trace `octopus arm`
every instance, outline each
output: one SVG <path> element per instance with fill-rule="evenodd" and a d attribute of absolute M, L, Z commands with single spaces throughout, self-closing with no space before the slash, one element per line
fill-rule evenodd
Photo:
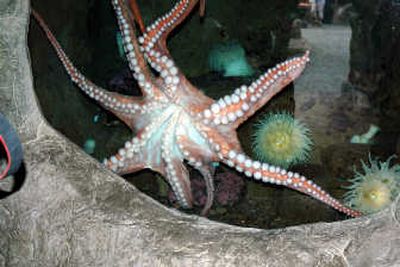
<path fill-rule="evenodd" d="M 38 13 L 34 10 L 32 10 L 32 14 L 39 24 L 45 33 L 53 48 L 55 49 L 56 53 L 73 82 L 88 96 L 98 102 L 101 106 L 114 114 L 123 121 L 125 122 L 131 127 L 133 122 L 128 118 L 138 110 L 142 110 L 146 105 L 146 101 L 141 98 L 143 97 L 137 97 L 125 96 L 114 92 L 110 92 L 98 86 L 81 74 L 68 57 L 55 37 L 47 25 Z"/>
<path fill-rule="evenodd" d="M 243 173 L 248 177 L 262 182 L 286 186 L 287 187 L 298 191 L 308 195 L 322 202 L 323 202 L 337 210 L 353 217 L 358 217 L 362 215 L 359 211 L 354 210 L 342 204 L 337 200 L 331 196 L 312 181 L 297 173 L 291 172 L 276 166 L 271 165 L 252 160 L 252 159 L 244 154 L 231 149 L 227 146 L 225 146 L 220 150 L 221 161 L 228 165 L 228 166 L 236 168 L 237 171 Z"/>
<path fill-rule="evenodd" d="M 212 153 L 208 148 L 207 142 L 200 137 L 199 138 L 200 134 L 195 134 L 194 138 L 190 131 L 195 131 L 195 129 L 193 128 L 187 130 L 181 128 L 180 131 L 177 131 L 177 143 L 181 153 L 184 155 L 185 160 L 203 176 L 205 182 L 207 193 L 207 199 L 201 213 L 203 215 L 207 214 L 213 203 L 214 197 L 214 185 L 213 176 L 215 171 L 215 167 L 211 163 L 217 161 L 216 157 Z M 199 143 L 203 145 L 199 147 Z"/>
<path fill-rule="evenodd" d="M 180 0 L 175 4 L 171 10 L 162 16 L 147 28 L 140 41 L 144 49 L 148 52 L 152 51 L 160 53 L 161 56 L 166 56 L 170 59 L 169 53 L 166 44 L 166 40 L 169 34 L 188 16 L 199 0 Z M 151 52 L 146 54 L 151 55 Z"/>
<path fill-rule="evenodd" d="M 224 96 L 217 100 L 211 105 L 202 111 L 202 115 L 203 119 L 214 125 L 227 125 L 232 126 L 234 130 L 242 123 L 245 121 L 270 100 L 275 95 L 281 91 L 290 83 L 300 75 L 309 60 L 309 52 L 306 52 L 303 56 L 294 58 L 281 63 L 270 69 L 249 86 L 244 85 L 235 90 L 233 94 Z"/>
<path fill-rule="evenodd" d="M 113 7 L 117 16 L 118 23 L 122 38 L 124 48 L 129 65 L 130 68 L 133 73 L 133 77 L 137 80 L 138 84 L 141 89 L 142 93 L 145 97 L 152 98 L 158 98 L 162 96 L 162 92 L 158 89 L 154 82 L 154 78 L 145 60 L 143 55 L 140 51 L 140 48 L 137 39 L 134 24 L 132 23 L 132 19 L 129 12 L 129 9 L 126 2 L 128 0 L 112 0 Z"/>
<path fill-rule="evenodd" d="M 191 189 L 191 185 L 188 171 L 186 167 L 183 162 L 184 159 L 182 154 L 176 143 L 176 138 L 175 134 L 177 125 L 180 115 L 179 113 L 175 113 L 170 119 L 162 137 L 161 156 L 165 165 L 164 171 L 166 175 L 165 176 L 173 191 L 180 205 L 185 208 L 191 208 L 193 201 Z"/>
<path fill-rule="evenodd" d="M 256 161 L 245 155 L 242 151 L 239 144 L 228 142 L 226 138 L 222 135 L 213 133 L 212 131 L 206 131 L 205 128 L 202 132 L 210 144 L 213 151 L 218 157 L 220 161 L 232 168 L 234 168 L 239 172 L 243 173 L 248 177 L 262 182 L 286 186 L 287 187 L 299 191 L 323 202 L 337 210 L 353 217 L 357 217 L 362 215 L 360 212 L 347 207 L 331 196 L 312 181 L 299 174 L 269 164 Z"/>
<path fill-rule="evenodd" d="M 203 17 L 205 14 L 206 4 L 206 0 L 200 0 L 200 10 L 199 12 L 201 17 Z"/>
<path fill-rule="evenodd" d="M 176 65 L 169 52 L 166 44 L 166 40 L 171 31 L 175 29 L 190 13 L 199 0 L 182 0 L 177 2 L 173 8 L 169 12 L 162 16 L 149 26 L 143 36 L 139 38 L 142 48 L 150 65 L 159 73 L 161 78 L 160 80 L 163 85 L 164 93 L 171 97 L 178 97 L 190 94 L 197 94 L 201 100 L 208 101 L 205 95 L 204 95 L 191 85 L 191 84 Z"/>
<path fill-rule="evenodd" d="M 142 140 L 135 137 L 131 140 L 125 143 L 124 147 L 119 149 L 118 153 L 112 156 L 107 159 L 104 159 L 103 163 L 107 168 L 120 175 L 136 172 L 143 169 L 147 167 L 145 162 L 143 159 L 144 155 L 143 150 Z"/>
<path fill-rule="evenodd" d="M 129 0 L 129 6 L 131 11 L 133 15 L 134 21 L 132 22 L 136 21 L 139 26 L 140 29 L 142 33 L 145 32 L 145 24 L 144 24 L 142 16 L 136 0 Z"/>

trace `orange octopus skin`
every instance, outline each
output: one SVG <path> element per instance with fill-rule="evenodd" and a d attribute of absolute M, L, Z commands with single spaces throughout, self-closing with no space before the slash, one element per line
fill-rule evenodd
<path fill-rule="evenodd" d="M 138 134 L 127 141 L 117 154 L 103 161 L 105 166 L 118 174 L 132 173 L 148 167 L 164 176 L 173 190 L 180 205 L 186 208 L 192 207 L 192 196 L 189 176 L 184 161 L 198 170 L 203 176 L 206 182 L 208 192 L 207 201 L 201 214 L 206 214 L 213 202 L 213 178 L 214 168 L 212 163 L 221 162 L 243 173 L 250 178 L 268 183 L 282 185 L 304 193 L 327 204 L 337 210 L 354 217 L 361 216 L 360 212 L 346 207 L 304 176 L 264 163 L 253 160 L 244 154 L 237 137 L 236 128 L 270 100 L 274 96 L 300 75 L 309 60 L 309 51 L 301 56 L 286 61 L 269 70 L 248 86 L 244 85 L 237 89 L 231 94 L 215 100 L 208 97 L 190 83 L 176 65 L 167 49 L 166 40 L 170 32 L 185 19 L 197 4 L 199 0 L 181 0 L 167 13 L 159 18 L 149 27 L 140 26 L 143 35 L 138 38 L 133 23 L 135 19 L 141 26 L 141 19 L 135 0 L 111 0 L 122 36 L 127 59 L 133 76 L 137 81 L 142 93 L 142 97 L 131 97 L 109 92 L 92 83 L 75 68 L 39 14 L 33 10 L 32 13 L 44 31 L 69 75 L 81 90 L 96 101 L 103 107 L 113 113 Z M 155 76 L 149 67 L 154 69 L 159 75 Z M 200 0 L 203 8 L 206 0 Z"/>
<path fill-rule="evenodd" d="M 136 0 L 129 0 L 129 5 L 130 9 L 133 14 L 134 22 L 135 20 L 138 24 L 141 31 L 142 32 L 143 32 L 145 31 L 145 27 L 141 13 L 137 4 Z"/>

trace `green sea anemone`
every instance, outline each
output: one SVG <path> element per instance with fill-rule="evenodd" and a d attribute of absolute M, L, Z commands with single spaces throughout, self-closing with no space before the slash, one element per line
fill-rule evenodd
<path fill-rule="evenodd" d="M 244 48 L 237 42 L 225 42 L 227 43 L 216 44 L 211 50 L 208 57 L 208 61 L 210 70 L 218 72 L 223 72 L 224 77 L 251 76 L 254 72 L 254 71 L 247 61 Z"/>
<path fill-rule="evenodd" d="M 349 190 L 345 195 L 345 201 L 349 206 L 358 210 L 366 214 L 374 213 L 381 210 L 389 205 L 396 197 L 400 191 L 400 165 L 396 164 L 390 167 L 390 162 L 393 157 L 390 157 L 387 161 L 381 162 L 370 158 L 369 159 L 369 167 L 365 162 L 361 161 L 364 174 L 355 170 L 355 177 L 349 181 L 353 184 L 345 188 Z"/>
<path fill-rule="evenodd" d="M 312 141 L 310 137 L 310 131 L 304 124 L 293 118 L 293 116 L 285 112 L 284 112 L 267 115 L 257 126 L 254 136 L 253 149 L 256 155 L 260 160 L 286 168 L 292 165 L 308 160 L 312 145 Z"/>

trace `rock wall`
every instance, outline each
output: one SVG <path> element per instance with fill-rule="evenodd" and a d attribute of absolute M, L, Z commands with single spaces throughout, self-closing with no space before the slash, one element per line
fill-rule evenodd
<path fill-rule="evenodd" d="M 382 120 L 382 126 L 387 130 L 396 131 L 400 126 L 400 121 L 397 119 L 400 108 L 400 36 L 400 5 L 398 1 L 386 0 L 353 0 L 353 17 L 351 20 L 351 25 L 352 29 L 350 71 L 349 78 L 350 82 L 359 90 L 368 96 L 374 108 L 374 112 L 379 114 L 386 118 Z"/>
<path fill-rule="evenodd" d="M 186 215 L 162 206 L 143 194 L 119 177 L 109 172 L 54 130 L 43 118 L 34 91 L 26 40 L 29 19 L 29 2 L 25 0 L 0 1 L 0 29 L 9 29 L 0 31 L 0 43 L 3 50 L 1 65 L 6 71 L 0 72 L 0 110 L 15 126 L 20 135 L 25 155 L 25 172 L 22 177 L 8 178 L 0 183 L 16 183 L 17 178 L 24 182 L 19 190 L 0 201 L 0 266 L 300 266 L 395 266 L 400 264 L 400 232 L 399 225 L 400 207 L 398 199 L 390 208 L 376 215 L 342 222 L 313 224 L 277 230 L 264 230 L 231 226 L 217 223 L 199 217 Z"/>

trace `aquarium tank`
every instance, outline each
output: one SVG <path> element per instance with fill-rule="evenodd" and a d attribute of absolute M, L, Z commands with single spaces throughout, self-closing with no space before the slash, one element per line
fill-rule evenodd
<path fill-rule="evenodd" d="M 340 0 L 332 1 L 229 0 L 211 1 L 167 1 L 162 0 L 128 1 L 137 5 L 120 5 L 123 1 L 35 0 L 32 4 L 34 9 L 29 38 L 29 42 L 36 93 L 45 116 L 51 125 L 111 171 L 118 174 L 151 197 L 172 209 L 235 225 L 270 229 L 316 222 L 333 222 L 382 211 L 396 199 L 399 189 L 400 119 L 400 5 L 399 1 Z M 364 178 L 373 172 L 380 176 L 366 189 L 362 189 Z M 383 176 L 384 170 L 390 174 L 390 186 Z M 365 191 L 374 193 L 367 196 L 360 196 Z"/>

